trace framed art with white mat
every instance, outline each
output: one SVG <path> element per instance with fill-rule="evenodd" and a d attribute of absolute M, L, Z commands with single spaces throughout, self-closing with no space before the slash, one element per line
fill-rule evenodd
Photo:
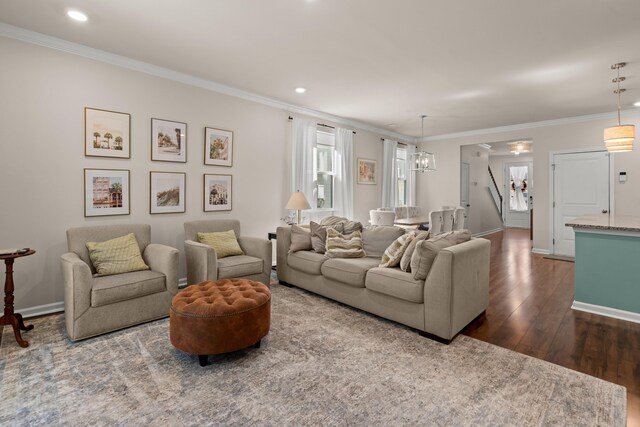
<path fill-rule="evenodd" d="M 219 211 L 228 211 L 232 210 L 232 175 L 214 174 L 204 174 L 203 178 L 203 188 L 204 192 L 203 197 L 204 212 Z"/>
<path fill-rule="evenodd" d="M 85 110 L 85 138 L 84 145 L 86 157 L 103 157 L 130 158 L 130 126 L 131 118 L 130 114 L 106 110 L 96 109 L 87 107 Z"/>
<path fill-rule="evenodd" d="M 108 169 L 90 169 L 84 168 L 84 181 L 85 217 L 123 215 L 130 215 L 130 186 L 129 182 L 130 174 L 130 170 Z"/>
<path fill-rule="evenodd" d="M 214 128 L 205 127 L 204 156 L 204 164 L 207 165 L 232 167 L 233 151 L 233 132 Z"/>
<path fill-rule="evenodd" d="M 155 161 L 176 162 L 186 163 L 187 159 L 186 155 L 187 143 L 187 124 L 185 123 L 167 120 L 151 118 L 151 160 Z"/>
<path fill-rule="evenodd" d="M 180 172 L 166 172 L 150 171 L 150 214 L 177 213 L 184 213 L 186 210 L 186 173 Z"/>

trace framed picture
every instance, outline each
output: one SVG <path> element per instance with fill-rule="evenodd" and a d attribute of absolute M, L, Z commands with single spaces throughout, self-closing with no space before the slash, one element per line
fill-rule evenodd
<path fill-rule="evenodd" d="M 150 171 L 150 214 L 175 213 L 184 213 L 186 210 L 185 206 L 186 188 L 186 173 L 178 172 L 166 172 Z"/>
<path fill-rule="evenodd" d="M 130 158 L 130 114 L 98 109 L 89 108 L 85 108 L 85 156 L 92 157 L 103 157 Z"/>
<path fill-rule="evenodd" d="M 178 162 L 186 163 L 187 133 L 187 124 L 180 122 L 151 118 L 151 161 Z"/>
<path fill-rule="evenodd" d="M 84 175 L 85 209 L 85 217 L 120 215 L 128 215 L 130 212 L 130 186 L 129 182 L 130 174 L 130 170 L 100 169 L 88 169 L 84 168 Z"/>
<path fill-rule="evenodd" d="M 231 131 L 217 129 L 213 128 L 205 127 L 204 162 L 205 165 L 224 166 L 232 167 L 233 149 L 233 132 Z"/>
<path fill-rule="evenodd" d="M 203 199 L 205 212 L 216 211 L 230 211 L 232 208 L 232 175 L 208 174 L 204 174 L 204 183 L 203 187 L 204 191 Z"/>
<path fill-rule="evenodd" d="M 371 159 L 357 158 L 357 184 L 363 184 L 376 185 L 376 173 L 377 161 Z"/>

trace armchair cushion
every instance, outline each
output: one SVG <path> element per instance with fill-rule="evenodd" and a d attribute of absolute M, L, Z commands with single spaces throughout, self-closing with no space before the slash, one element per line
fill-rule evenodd
<path fill-rule="evenodd" d="M 165 275 L 151 270 L 146 270 L 94 278 L 91 293 L 91 307 L 97 307 L 102 306 L 164 291 L 166 290 L 166 280 Z"/>
<path fill-rule="evenodd" d="M 263 270 L 263 259 L 245 255 L 237 255 L 218 260 L 218 279 L 229 278 L 236 278 L 256 274 L 260 274 Z"/>
<path fill-rule="evenodd" d="M 91 261 L 97 272 L 97 276 L 104 276 L 131 272 L 149 269 L 142 258 L 138 243 L 134 234 L 130 234 L 101 242 L 87 242 L 86 244 Z"/>
<path fill-rule="evenodd" d="M 229 256 L 244 255 L 244 254 L 237 240 L 234 230 L 230 230 L 222 232 L 213 232 L 207 233 L 197 232 L 198 242 L 208 245 L 214 248 L 218 259 L 227 257 Z"/>

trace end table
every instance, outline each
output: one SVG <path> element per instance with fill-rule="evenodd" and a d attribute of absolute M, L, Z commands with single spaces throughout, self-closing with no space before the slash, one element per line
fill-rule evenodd
<path fill-rule="evenodd" d="M 6 273 L 4 307 L 4 314 L 0 319 L 0 326 L 9 325 L 13 327 L 15 338 L 18 344 L 22 347 L 28 347 L 29 343 L 25 340 L 23 340 L 20 331 L 28 331 L 33 329 L 33 325 L 25 326 L 22 315 L 18 313 L 14 313 L 14 301 L 13 264 L 15 259 L 18 258 L 31 255 L 36 251 L 31 249 L 23 253 L 17 253 L 4 255 L 0 255 L 0 260 L 4 260 L 6 268 Z"/>

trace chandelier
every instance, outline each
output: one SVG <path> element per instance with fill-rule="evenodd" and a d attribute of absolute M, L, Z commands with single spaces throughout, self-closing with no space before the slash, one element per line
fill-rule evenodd
<path fill-rule="evenodd" d="M 435 157 L 433 153 L 427 152 L 425 151 L 416 152 L 410 155 L 410 170 L 413 171 L 425 172 L 426 171 L 433 171 L 437 170 L 435 163 Z M 421 140 L 424 141 L 424 119 L 428 116 L 424 115 L 421 115 L 422 123 L 422 136 Z"/>
<path fill-rule="evenodd" d="M 616 90 L 613 91 L 617 96 L 618 103 L 617 107 L 618 125 L 604 129 L 604 141 L 609 152 L 618 152 L 633 151 L 633 143 L 635 136 L 635 125 L 621 125 L 620 114 L 621 109 L 620 100 L 620 94 L 626 90 L 620 88 L 620 82 L 624 81 L 625 77 L 620 77 L 620 68 L 624 67 L 627 64 L 623 62 L 612 65 L 611 69 L 617 70 L 617 77 L 612 80 L 617 86 Z"/>

